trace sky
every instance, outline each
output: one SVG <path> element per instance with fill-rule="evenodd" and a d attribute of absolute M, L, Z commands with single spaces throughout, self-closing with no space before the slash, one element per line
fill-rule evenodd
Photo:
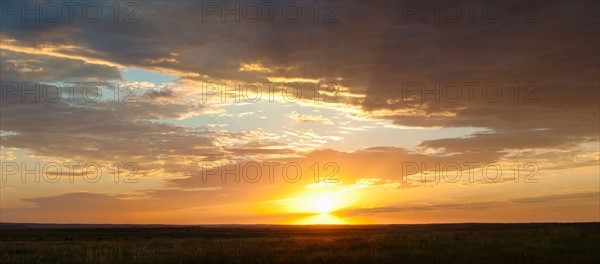
<path fill-rule="evenodd" d="M 600 5 L 598 1 L 494 1 L 471 2 L 373 1 L 221 2 L 211 1 L 82 1 L 75 5 L 67 1 L 3 1 L 0 6 L 0 80 L 2 85 L 0 105 L 0 222 L 40 223 L 223 224 L 366 224 L 492 222 L 567 222 L 600 221 Z"/>

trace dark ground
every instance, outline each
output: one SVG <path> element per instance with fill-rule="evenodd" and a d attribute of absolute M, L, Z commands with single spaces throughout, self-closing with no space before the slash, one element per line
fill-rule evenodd
<path fill-rule="evenodd" d="M 4 224 L 0 224 L 0 263 L 317 263 L 598 263 L 600 259 L 600 223 L 540 224 L 455 224 L 356 226 L 278 226 L 266 225 L 244 226 L 189 226 L 64 225 Z"/>

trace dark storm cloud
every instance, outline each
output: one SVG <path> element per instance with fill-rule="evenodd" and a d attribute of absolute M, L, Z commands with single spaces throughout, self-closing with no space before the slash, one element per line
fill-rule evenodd
<path fill-rule="evenodd" d="M 16 133 L 2 137 L 2 146 L 8 148 L 31 149 L 35 155 L 54 157 L 78 157 L 93 161 L 106 160 L 131 159 L 136 156 L 151 159 L 167 154 L 174 155 L 199 155 L 206 152 L 193 148 L 213 146 L 212 140 L 200 133 L 189 132 L 183 127 L 165 124 L 151 121 L 152 119 L 167 118 L 175 118 L 190 111 L 189 106 L 170 104 L 159 105 L 146 103 L 127 104 L 110 102 L 91 104 L 77 104 L 61 101 L 54 103 L 22 103 L 16 100 L 2 102 L 2 130 Z"/>
<path fill-rule="evenodd" d="M 72 23 L 24 23 L 12 16 L 3 26 L 3 35 L 15 39 L 15 45 L 33 46 L 50 43 L 54 45 L 73 45 L 81 47 L 63 52 L 144 68 L 158 67 L 185 73 L 197 74 L 182 77 L 198 81 L 210 80 L 265 81 L 271 76 L 328 80 L 340 78 L 338 83 L 348 88 L 350 93 L 362 96 L 361 100 L 346 99 L 340 102 L 359 105 L 371 117 L 389 120 L 399 125 L 425 127 L 485 127 L 491 131 L 462 138 L 423 141 L 420 147 L 441 149 L 451 153 L 489 151 L 499 155 L 506 149 L 546 148 L 569 149 L 583 143 L 598 141 L 600 115 L 598 107 L 599 31 L 598 3 L 594 1 L 546 1 L 533 2 L 540 10 L 533 14 L 525 12 L 517 23 L 508 2 L 480 2 L 498 4 L 504 12 L 498 21 L 488 22 L 478 10 L 472 21 L 465 15 L 455 23 L 444 19 L 437 23 L 431 15 L 424 24 L 420 19 L 424 14 L 407 16 L 406 3 L 423 3 L 418 1 L 335 2 L 339 9 L 335 16 L 338 23 L 316 23 L 307 16 L 296 23 L 285 22 L 279 15 L 274 23 L 263 20 L 256 23 L 228 21 L 222 23 L 220 15 L 210 16 L 204 23 L 201 2 L 183 1 L 175 4 L 159 1 L 139 2 L 138 23 L 114 23 L 111 16 L 103 16 L 98 23 L 89 23 L 80 19 Z M 418 94 L 407 98 L 403 84 L 410 83 L 424 84 L 431 88 L 436 83 L 452 83 L 461 84 L 475 82 L 481 84 L 474 89 L 475 100 L 453 102 L 443 99 L 438 102 Z M 482 97 L 484 85 L 491 83 L 499 85 L 503 93 L 500 99 L 493 102 Z M 533 82 L 538 88 L 530 99 L 531 90 L 521 90 L 516 99 L 510 88 L 516 81 L 522 85 Z M 239 71 L 240 64 L 259 63 L 270 71 Z M 525 21 L 525 16 L 532 16 L 534 21 Z"/>
<path fill-rule="evenodd" d="M 34 82 L 53 82 L 84 81 L 99 81 L 122 80 L 121 75 L 117 68 L 103 65 L 85 63 L 81 60 L 52 57 L 54 56 L 29 54 L 0 49 L 0 64 L 3 83 L 12 82 L 21 82 L 25 81 Z"/>

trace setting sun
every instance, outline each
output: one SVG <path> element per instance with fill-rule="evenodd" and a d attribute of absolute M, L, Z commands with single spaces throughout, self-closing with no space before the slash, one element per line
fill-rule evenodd
<path fill-rule="evenodd" d="M 335 206 L 335 202 L 331 196 L 332 195 L 326 194 L 320 194 L 316 199 L 315 203 L 315 207 L 319 213 L 323 214 L 327 214 L 333 210 Z"/>
<path fill-rule="evenodd" d="M 348 224 L 348 220 L 342 219 L 335 215 L 335 211 L 352 206 L 351 205 L 351 199 L 348 199 L 344 193 L 331 191 L 322 191 L 318 192 L 308 192 L 300 194 L 296 197 L 277 201 L 281 206 L 283 211 L 289 213 L 298 214 L 302 216 L 282 222 L 288 224 Z"/>
<path fill-rule="evenodd" d="M 322 214 L 328 214 L 331 212 L 347 206 L 347 202 L 342 198 L 340 193 L 332 192 L 320 192 L 316 193 L 312 193 L 304 194 L 296 198 L 291 199 L 285 201 L 288 210 L 297 213 Z"/>

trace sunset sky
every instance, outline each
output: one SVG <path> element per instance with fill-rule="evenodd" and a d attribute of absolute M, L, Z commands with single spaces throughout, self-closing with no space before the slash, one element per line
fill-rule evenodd
<path fill-rule="evenodd" d="M 471 10 L 466 2 L 429 2 L 425 13 L 421 1 L 341 1 L 255 2 L 251 7 L 242 2 L 161 1 L 83 2 L 74 7 L 72 20 L 63 1 L 3 1 L 0 7 L 0 78 L 2 86 L 0 129 L 2 174 L 0 209 L 0 222 L 65 223 L 205 224 L 375 224 L 404 223 L 600 221 L 600 3 L 596 1 L 482 1 Z M 23 8 L 39 6 L 39 14 L 22 15 Z M 101 14 L 81 12 L 85 5 L 102 10 Z"/>

